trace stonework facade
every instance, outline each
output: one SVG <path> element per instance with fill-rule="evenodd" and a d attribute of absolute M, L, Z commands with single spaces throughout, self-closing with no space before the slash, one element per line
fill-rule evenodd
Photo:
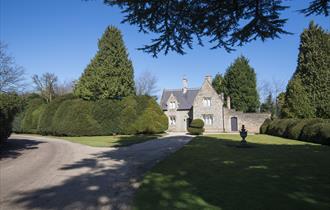
<path fill-rule="evenodd" d="M 187 79 L 183 80 L 184 87 L 182 89 L 164 90 L 161 99 L 160 104 L 164 112 L 169 117 L 169 127 L 168 131 L 175 132 L 186 132 L 190 122 L 194 119 L 203 119 L 205 126 L 205 132 L 213 133 L 228 132 L 238 132 L 243 124 L 249 132 L 258 133 L 261 126 L 265 119 L 269 118 L 271 114 L 265 113 L 243 113 L 230 108 L 230 99 L 227 99 L 229 102 L 225 108 L 223 94 L 219 95 L 217 93 L 212 86 L 212 78 L 207 75 L 200 89 L 191 89 L 187 87 Z"/>

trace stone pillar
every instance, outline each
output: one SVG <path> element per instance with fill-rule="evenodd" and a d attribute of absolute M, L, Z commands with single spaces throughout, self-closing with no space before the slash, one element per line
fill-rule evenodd
<path fill-rule="evenodd" d="M 229 95 L 227 98 L 227 108 L 230 109 L 231 109 L 231 100 Z"/>

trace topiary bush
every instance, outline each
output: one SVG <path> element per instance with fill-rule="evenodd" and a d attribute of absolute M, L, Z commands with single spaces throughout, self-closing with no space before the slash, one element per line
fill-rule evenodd
<path fill-rule="evenodd" d="M 271 119 L 267 118 L 263 123 L 260 128 L 260 131 L 258 131 L 262 134 L 266 134 L 267 132 L 268 127 L 272 121 Z"/>
<path fill-rule="evenodd" d="M 191 123 L 188 128 L 188 132 L 193 135 L 201 135 L 204 131 L 204 124 L 203 120 L 199 119 L 193 119 Z"/>
<path fill-rule="evenodd" d="M 30 100 L 29 100 L 25 111 L 24 112 L 24 116 L 22 119 L 21 124 L 21 128 L 22 132 L 27 133 L 38 133 L 38 128 L 40 117 L 42 116 L 43 112 L 45 109 L 46 105 L 43 99 L 39 98 L 34 98 Z"/>
<path fill-rule="evenodd" d="M 135 126 L 137 133 L 150 134 L 161 133 L 165 132 L 168 128 L 168 119 L 167 117 L 160 108 L 156 101 L 154 99 L 150 98 L 145 98 L 144 100 L 140 101 L 141 104 L 141 102 L 145 104 L 146 106 L 143 111 L 139 116 L 135 123 Z M 147 101 L 147 103 L 143 102 Z"/>
<path fill-rule="evenodd" d="M 21 110 L 23 103 L 23 101 L 18 95 L 14 94 L 10 94 L 0 93 L 0 144 L 7 140 L 10 135 L 12 131 L 12 123 L 14 119 L 16 113 L 17 113 Z"/>
<path fill-rule="evenodd" d="M 56 112 L 53 118 L 52 126 L 56 135 L 63 136 L 87 136 L 100 135 L 102 132 L 102 128 L 98 123 L 92 116 L 93 102 L 86 101 L 79 99 L 75 99 L 73 100 L 67 100 L 61 103 Z"/>
<path fill-rule="evenodd" d="M 323 121 L 322 119 L 314 118 L 310 119 L 302 119 L 300 120 L 292 126 L 290 126 L 287 130 L 287 137 L 293 139 L 299 140 L 301 133 L 303 129 L 306 125 L 318 123 Z"/>
<path fill-rule="evenodd" d="M 76 98 L 71 94 L 67 94 L 56 98 L 50 103 L 45 106 L 45 109 L 43 113 L 40 117 L 38 128 L 38 133 L 44 135 L 55 135 L 56 132 L 55 131 L 53 128 L 53 118 L 58 108 L 61 104 L 63 101 L 72 99 Z"/>

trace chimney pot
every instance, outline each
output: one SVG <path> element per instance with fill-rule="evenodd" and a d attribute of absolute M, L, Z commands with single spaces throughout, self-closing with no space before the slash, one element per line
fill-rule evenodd
<path fill-rule="evenodd" d="M 188 80 L 184 77 L 182 80 L 183 86 L 183 90 L 182 88 L 184 95 L 187 91 L 188 87 Z"/>

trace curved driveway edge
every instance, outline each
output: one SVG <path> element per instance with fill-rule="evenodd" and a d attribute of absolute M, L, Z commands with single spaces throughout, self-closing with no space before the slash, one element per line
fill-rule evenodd
<path fill-rule="evenodd" d="M 57 139 L 26 135 L 13 135 L 10 140 L 10 149 L 1 151 L 0 172 L 0 187 L 1 209 L 13 210 L 18 209 L 114 209 L 130 209 L 130 205 L 132 201 L 133 195 L 139 185 L 138 182 L 146 171 L 170 154 L 179 149 L 191 140 L 192 137 L 181 135 L 179 136 L 171 135 L 126 147 L 112 148 L 101 148 L 91 147 Z"/>

